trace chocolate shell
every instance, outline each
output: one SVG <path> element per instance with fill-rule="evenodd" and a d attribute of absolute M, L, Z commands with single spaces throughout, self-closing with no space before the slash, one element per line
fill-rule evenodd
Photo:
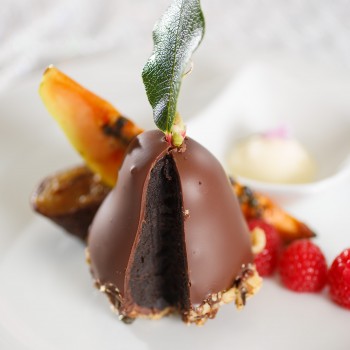
<path fill-rule="evenodd" d="M 190 138 L 186 138 L 182 148 L 170 147 L 161 131 L 147 131 L 134 138 L 128 149 L 119 173 L 117 186 L 112 190 L 97 212 L 91 227 L 88 242 L 89 261 L 96 284 L 106 294 L 123 319 L 129 320 L 138 317 L 158 318 L 173 311 L 180 312 L 185 322 L 201 324 L 208 318 L 213 318 L 221 304 L 235 300 L 238 306 L 244 304 L 247 296 L 254 294 L 261 282 L 254 269 L 248 230 L 237 200 L 225 172 L 214 156 L 202 146 Z"/>

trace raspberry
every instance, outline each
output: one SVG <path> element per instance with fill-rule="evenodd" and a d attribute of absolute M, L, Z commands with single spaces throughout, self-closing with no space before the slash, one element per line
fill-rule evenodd
<path fill-rule="evenodd" d="M 323 289 L 327 281 L 327 266 L 325 258 L 318 246 L 317 246 L 309 240 L 305 239 L 296 241 L 289 245 L 282 254 L 280 259 L 279 270 L 282 282 L 287 288 L 297 292 L 317 292 Z"/>
<path fill-rule="evenodd" d="M 277 267 L 278 257 L 281 245 L 280 237 L 274 227 L 262 220 L 258 219 L 253 219 L 248 222 L 248 226 L 253 236 L 253 241 L 255 234 L 260 232 L 255 231 L 257 228 L 262 230 L 265 235 L 265 238 L 262 243 L 261 249 L 259 249 L 259 253 L 256 254 L 254 260 L 257 270 L 260 276 L 271 276 Z M 257 242 L 253 242 L 253 248 L 255 243 Z"/>
<path fill-rule="evenodd" d="M 346 308 L 350 309 L 350 248 L 343 251 L 333 262 L 329 270 L 328 278 L 329 278 L 330 291 L 330 295 L 333 301 Z"/>

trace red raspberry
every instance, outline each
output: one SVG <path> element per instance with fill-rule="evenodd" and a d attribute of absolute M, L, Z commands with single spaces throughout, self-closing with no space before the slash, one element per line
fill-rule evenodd
<path fill-rule="evenodd" d="M 317 292 L 323 289 L 327 281 L 327 266 L 325 258 L 318 246 L 317 246 L 309 240 L 305 239 L 295 241 L 288 246 L 282 254 L 280 260 L 279 270 L 282 282 L 287 288 L 297 292 Z"/>
<path fill-rule="evenodd" d="M 330 268 L 328 276 L 329 280 L 330 290 L 330 295 L 333 300 L 337 303 L 346 308 L 350 309 L 350 248 L 343 251 L 333 262 Z"/>
<path fill-rule="evenodd" d="M 257 254 L 254 259 L 255 264 L 258 272 L 260 276 L 271 276 L 277 267 L 278 257 L 281 245 L 280 237 L 274 227 L 262 220 L 258 219 L 253 219 L 248 222 L 248 226 L 253 235 L 254 229 L 259 228 L 264 232 L 266 242 L 264 247 L 263 245 L 262 251 Z"/>

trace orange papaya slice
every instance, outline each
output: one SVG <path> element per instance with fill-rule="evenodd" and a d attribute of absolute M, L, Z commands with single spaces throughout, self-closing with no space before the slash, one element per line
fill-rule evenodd
<path fill-rule="evenodd" d="M 95 173 L 99 174 L 103 182 L 110 186 L 114 186 L 117 179 L 118 167 L 122 163 L 126 148 L 132 139 L 143 130 L 136 126 L 133 122 L 121 115 L 119 111 L 108 102 L 89 91 L 54 67 L 50 66 L 44 73 L 39 89 L 39 93 L 47 109 L 62 128 L 71 143 L 84 159 L 88 167 Z"/>
<path fill-rule="evenodd" d="M 266 195 L 252 191 L 250 188 L 241 184 L 232 178 L 230 178 L 233 189 L 236 195 L 239 200 L 241 209 L 243 214 L 247 220 L 252 219 L 259 218 L 274 226 L 283 242 L 287 244 L 297 239 L 312 238 L 316 236 L 314 231 L 304 223 L 300 221 L 285 211 Z"/>

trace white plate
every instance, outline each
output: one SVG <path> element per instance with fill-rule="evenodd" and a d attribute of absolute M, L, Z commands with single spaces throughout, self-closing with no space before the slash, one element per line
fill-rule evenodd
<path fill-rule="evenodd" d="M 40 76 L 38 72 L 17 87 L 0 97 L 0 181 L 1 185 L 0 214 L 0 348 L 5 350 L 94 349 L 211 349 L 216 348 L 253 350 L 258 349 L 331 349 L 344 350 L 350 348 L 349 313 L 329 301 L 326 291 L 319 295 L 302 295 L 290 292 L 273 280 L 266 280 L 262 291 L 250 301 L 242 312 L 237 312 L 233 305 L 226 305 L 220 311 L 216 319 L 208 322 L 204 327 L 186 326 L 175 316 L 156 321 L 139 320 L 130 326 L 120 323 L 110 311 L 106 298 L 94 289 L 84 259 L 84 248 L 81 243 L 65 234 L 51 223 L 33 214 L 28 205 L 28 198 L 32 189 L 41 178 L 51 172 L 79 162 L 79 157 L 75 155 L 62 134 L 43 108 L 36 92 Z M 63 65 L 64 70 L 86 85 L 112 101 L 124 111 L 145 126 L 151 125 L 151 119 L 141 82 L 134 68 L 141 66 L 140 62 L 128 60 L 129 71 L 116 67 L 115 62 L 124 58 L 119 53 L 81 62 L 73 62 Z M 350 218 L 348 211 L 350 183 L 331 192 L 317 195 L 287 208 L 293 213 L 310 224 L 319 234 L 317 241 L 324 251 L 329 262 L 343 249 L 350 246 Z M 193 93 L 197 102 L 187 107 L 186 111 L 198 112 L 210 94 L 217 93 L 219 87 L 216 80 L 206 94 L 201 95 L 192 88 L 206 78 L 206 70 L 197 69 L 198 75 L 188 81 L 187 89 Z M 148 114 L 148 119 L 139 117 Z M 213 152 L 218 152 L 214 147 L 210 147 Z M 120 81 L 115 83 L 116 75 Z"/>

